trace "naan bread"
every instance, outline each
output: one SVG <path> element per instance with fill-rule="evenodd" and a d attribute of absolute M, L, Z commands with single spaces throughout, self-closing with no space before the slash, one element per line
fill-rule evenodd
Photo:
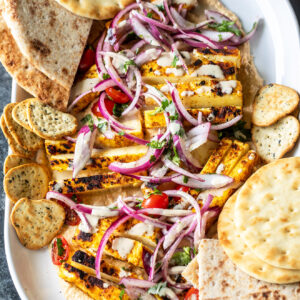
<path fill-rule="evenodd" d="M 53 0 L 5 0 L 4 18 L 21 52 L 28 60 L 33 65 L 51 79 L 55 81 L 69 91 L 74 80 L 77 70 L 89 33 L 93 21 L 75 15 L 62 7 Z"/>
<path fill-rule="evenodd" d="M 69 91 L 50 79 L 45 75 L 34 67 L 21 53 L 13 37 L 2 16 L 3 8 L 3 1 L 1 0 L 0 3 L 0 60 L 7 72 L 16 80 L 18 84 L 28 92 L 38 98 L 42 101 L 60 110 L 66 110 L 69 97 Z"/>

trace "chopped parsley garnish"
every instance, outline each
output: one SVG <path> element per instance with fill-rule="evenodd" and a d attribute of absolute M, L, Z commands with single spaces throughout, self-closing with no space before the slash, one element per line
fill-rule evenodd
<path fill-rule="evenodd" d="M 111 78 L 109 74 L 105 73 L 103 73 L 102 76 L 104 80 L 109 79 Z"/>
<path fill-rule="evenodd" d="M 133 60 L 129 60 L 127 61 L 126 61 L 123 67 L 124 67 L 125 72 L 129 71 L 128 70 L 128 67 L 132 65 L 135 66 L 136 66 L 135 62 Z"/>
<path fill-rule="evenodd" d="M 151 142 L 146 145 L 154 149 L 161 149 L 165 146 L 166 142 L 167 141 L 161 141 L 161 142 L 157 140 L 152 140 Z"/>
<path fill-rule="evenodd" d="M 128 106 L 128 104 L 120 104 L 116 103 L 113 108 L 113 115 L 117 117 L 121 117 L 121 116 L 123 112 Z"/>
<path fill-rule="evenodd" d="M 231 32 L 235 34 L 237 36 L 241 36 L 242 34 L 242 33 L 239 29 L 234 26 L 235 24 L 235 22 L 231 21 L 223 20 L 222 23 L 213 23 L 208 25 L 209 28 L 215 29 L 219 32 Z"/>
<path fill-rule="evenodd" d="M 176 67 L 177 61 L 178 63 L 179 58 L 175 55 L 172 62 L 171 66 L 174 67 Z"/>
<path fill-rule="evenodd" d="M 152 287 L 148 289 L 148 293 L 151 294 L 155 295 L 164 296 L 164 291 L 163 291 L 166 287 L 167 286 L 166 282 L 160 282 L 158 283 Z"/>
<path fill-rule="evenodd" d="M 125 291 L 126 290 L 122 289 L 119 295 L 119 299 L 122 300 L 125 293 Z"/>
<path fill-rule="evenodd" d="M 139 203 L 135 205 L 135 207 L 141 209 L 142 208 L 142 204 L 143 200 L 141 199 L 136 199 L 140 202 Z"/>
<path fill-rule="evenodd" d="M 219 42 L 223 41 L 223 38 L 221 34 L 218 35 L 219 41 Z"/>
<path fill-rule="evenodd" d="M 218 134 L 219 139 L 221 139 L 225 137 L 234 137 L 234 138 L 243 142 L 245 142 L 251 140 L 251 130 L 246 128 L 245 129 L 246 122 L 244 121 L 239 121 L 239 122 L 232 126 L 226 129 L 219 131 Z"/>
<path fill-rule="evenodd" d="M 71 197 L 72 200 L 76 203 L 78 203 L 78 199 L 76 195 L 74 193 Z"/>
<path fill-rule="evenodd" d="M 156 188 L 155 189 L 154 187 L 153 192 L 150 192 L 147 196 L 146 194 L 145 199 L 147 199 L 152 195 L 162 195 L 162 192 Z"/>
<path fill-rule="evenodd" d="M 148 12 L 147 15 L 148 18 L 153 18 L 153 13 L 152 12 Z"/>
<path fill-rule="evenodd" d="M 124 131 L 120 131 L 119 133 L 118 131 L 118 135 L 123 136 L 124 136 L 125 132 Z"/>
<path fill-rule="evenodd" d="M 172 162 L 178 166 L 179 166 L 181 161 L 180 162 L 180 158 L 179 156 L 176 148 L 175 145 L 173 145 L 173 149 L 174 155 L 172 159 Z"/>
<path fill-rule="evenodd" d="M 93 118 L 91 114 L 86 115 L 83 119 L 82 117 L 81 122 L 87 125 L 88 127 L 89 125 L 90 130 L 93 131 L 94 127 L 94 125 Z"/>
<path fill-rule="evenodd" d="M 165 10 L 163 5 L 156 5 L 160 11 L 164 12 L 164 10 Z"/>
<path fill-rule="evenodd" d="M 192 259 L 191 254 L 193 249 L 190 247 L 183 247 L 183 251 L 178 252 L 174 253 L 174 254 L 171 259 L 171 264 L 177 266 L 185 266 L 189 264 Z"/>
<path fill-rule="evenodd" d="M 156 157 L 157 156 L 153 155 L 151 156 L 149 161 L 151 162 L 149 163 L 152 163 L 156 161 Z"/>
<path fill-rule="evenodd" d="M 188 183 L 189 179 L 187 176 L 184 176 L 183 178 L 183 182 L 186 183 Z"/>
<path fill-rule="evenodd" d="M 165 109 L 169 106 L 172 101 L 171 101 L 167 99 L 163 99 L 161 103 L 161 106 L 157 108 L 156 109 L 151 115 L 155 115 L 164 111 L 165 111 Z"/>
<path fill-rule="evenodd" d="M 63 247 L 63 244 L 61 238 L 57 238 L 56 241 L 58 253 L 58 256 L 62 256 L 64 254 L 65 250 Z"/>

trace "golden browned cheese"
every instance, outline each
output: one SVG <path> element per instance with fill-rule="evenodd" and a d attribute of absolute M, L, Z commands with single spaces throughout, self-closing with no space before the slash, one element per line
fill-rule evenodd
<path fill-rule="evenodd" d="M 68 263 L 63 263 L 59 269 L 59 276 L 66 281 L 73 284 L 84 292 L 88 294 L 91 298 L 96 299 L 106 300 L 119 299 L 120 294 L 122 290 L 117 286 L 103 281 L 78 269 L 72 266 Z M 130 300 L 129 296 L 126 294 L 124 294 L 122 300 Z"/>
<path fill-rule="evenodd" d="M 186 110 L 195 118 L 199 117 L 198 116 L 199 112 L 201 112 L 203 118 L 209 121 L 213 124 L 225 123 L 242 114 L 242 107 L 238 106 L 225 106 L 218 108 L 213 107 L 211 108 L 206 108 L 190 109 Z M 145 129 L 149 129 L 166 127 L 165 117 L 163 113 L 154 114 L 155 110 L 147 110 L 143 112 L 144 116 L 144 125 Z M 184 125 L 189 125 L 188 121 L 184 121 Z"/>
<path fill-rule="evenodd" d="M 143 255 L 143 248 L 146 247 L 146 249 L 151 250 L 149 247 L 145 246 L 140 242 L 138 240 L 142 238 L 143 240 L 147 240 L 155 245 L 158 234 L 158 230 L 156 228 L 151 236 L 144 234 L 141 236 L 136 236 L 128 235 L 127 232 L 134 226 L 140 222 L 135 219 L 129 219 L 129 220 L 117 228 L 114 232 L 109 238 L 104 250 L 105 255 L 133 264 L 135 266 L 143 268 L 142 253 Z M 92 234 L 81 232 L 78 228 L 75 234 L 72 241 L 74 247 L 83 249 L 90 254 L 95 255 L 100 243 L 103 236 L 105 232 L 109 227 L 117 218 L 109 218 L 103 219 L 99 221 L 99 225 L 97 233 Z M 113 249 L 113 240 L 120 237 L 125 237 L 135 239 L 133 246 L 130 252 L 125 257 L 120 255 L 118 251 Z"/>
<path fill-rule="evenodd" d="M 107 173 L 105 174 L 101 174 L 92 176 L 75 178 L 73 179 L 66 179 L 62 181 L 50 181 L 49 186 L 49 191 L 57 191 L 63 194 L 73 193 L 72 194 L 84 193 L 99 192 L 106 189 L 111 189 L 121 187 L 129 187 L 127 186 L 137 187 L 143 183 L 141 181 L 127 176 L 122 175 L 118 173 Z"/>
<path fill-rule="evenodd" d="M 116 162 L 126 163 L 135 161 L 139 159 L 147 153 L 148 147 L 141 145 L 137 146 L 133 146 L 124 148 L 108 149 L 94 149 L 91 156 L 90 163 L 89 161 L 83 170 L 101 171 L 109 168 L 107 167 L 113 162 L 118 161 Z M 72 167 L 74 156 L 73 154 L 65 154 L 61 155 L 50 156 L 50 165 L 53 170 L 62 171 L 72 170 Z"/>

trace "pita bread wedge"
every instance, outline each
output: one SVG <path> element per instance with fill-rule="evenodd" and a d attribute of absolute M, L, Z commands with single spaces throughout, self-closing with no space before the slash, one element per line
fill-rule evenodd
<path fill-rule="evenodd" d="M 32 64 L 50 78 L 68 90 L 71 88 L 89 33 L 93 21 L 75 15 L 66 10 L 53 0 L 17 0 L 5 0 L 4 18 L 21 52 L 28 60 Z"/>
<path fill-rule="evenodd" d="M 199 299 L 250 299 L 285 299 L 294 300 L 299 299 L 299 284 L 290 284 L 282 285 L 267 283 L 251 277 L 237 268 L 232 261 L 228 258 L 220 245 L 218 240 L 206 239 L 201 241 L 198 254 L 199 274 Z"/>
<path fill-rule="evenodd" d="M 10 32 L 2 16 L 1 1 L 0 2 L 0 37 L 1 35 L 0 44 L 0 60 L 7 72 L 16 80 L 18 84 L 28 92 L 46 103 L 60 110 L 66 110 L 69 97 L 69 91 L 58 84 L 51 80 L 45 75 L 34 67 L 21 53 Z"/>

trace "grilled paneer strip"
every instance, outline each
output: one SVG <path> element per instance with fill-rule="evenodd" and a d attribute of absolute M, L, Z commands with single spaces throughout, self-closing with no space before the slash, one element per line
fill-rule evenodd
<path fill-rule="evenodd" d="M 236 80 L 220 81 L 212 80 L 208 79 L 204 80 L 198 79 L 190 79 L 190 80 L 185 82 L 185 81 L 174 84 L 180 96 L 182 102 L 185 107 L 189 109 L 194 108 L 206 108 L 215 107 L 217 108 L 229 106 L 242 106 L 243 104 L 242 86 L 240 82 Z M 165 83 L 163 84 L 153 85 L 171 100 L 171 98 L 168 85 Z M 145 102 L 146 106 L 157 106 L 157 103 L 150 97 L 146 97 Z"/>
<path fill-rule="evenodd" d="M 225 107 L 218 108 L 214 107 L 210 108 L 188 109 L 188 111 L 194 118 L 198 117 L 199 112 L 201 112 L 204 119 L 211 122 L 211 123 L 216 124 L 224 123 L 231 120 L 236 117 L 242 114 L 242 107 L 238 106 L 237 107 L 233 106 L 223 106 Z M 166 127 L 165 117 L 163 113 L 159 113 L 155 114 L 155 110 L 147 110 L 143 112 L 144 116 L 144 125 L 145 129 L 149 129 Z M 184 125 L 188 125 L 187 121 L 184 121 Z"/>
<path fill-rule="evenodd" d="M 66 281 L 73 284 L 84 292 L 88 294 L 91 298 L 96 299 L 106 300 L 119 299 L 120 294 L 122 290 L 117 286 L 111 283 L 105 282 L 78 269 L 74 267 L 67 263 L 63 263 L 59 269 L 59 276 Z M 126 294 L 124 294 L 122 300 L 130 300 L 129 296 Z"/>
<path fill-rule="evenodd" d="M 103 170 L 107 169 L 110 164 L 115 161 L 124 163 L 136 161 L 146 154 L 148 147 L 140 145 L 138 146 L 134 146 L 123 148 L 111 149 L 107 150 L 103 149 L 94 149 L 92 152 L 91 158 L 83 170 L 93 170 L 91 171 L 99 170 Z M 50 165 L 52 170 L 63 171 L 72 170 L 74 154 L 66 154 L 62 155 L 51 156 L 50 161 Z"/>
<path fill-rule="evenodd" d="M 107 174 L 102 174 L 86 177 L 82 177 L 71 179 L 66 179 L 62 181 L 50 181 L 49 186 L 49 191 L 57 191 L 63 194 L 67 194 L 70 193 L 75 194 L 84 193 L 99 192 L 106 189 L 111 189 L 121 187 L 127 187 L 129 186 L 134 187 L 138 187 L 142 182 L 139 180 L 126 176 L 124 176 L 118 173 L 105 173 Z"/>
<path fill-rule="evenodd" d="M 45 140 L 45 147 L 47 155 L 57 155 L 70 153 L 74 153 L 75 147 L 75 143 L 72 142 L 65 139 L 63 140 Z"/>
<path fill-rule="evenodd" d="M 144 246 L 147 250 L 151 251 L 151 248 L 144 244 L 138 241 L 139 237 L 142 237 L 144 241 L 148 241 L 148 245 L 156 245 L 156 239 L 158 236 L 158 230 L 153 228 L 151 225 L 142 223 L 134 219 L 131 219 L 122 225 L 111 235 L 107 244 L 104 250 L 104 253 L 109 256 L 113 257 L 122 261 L 126 261 L 138 267 L 143 267 L 142 256 Z M 103 235 L 105 232 L 116 218 L 107 218 L 99 221 L 99 225 L 97 233 L 91 234 L 82 232 L 78 230 L 73 238 L 73 245 L 78 248 L 85 249 L 90 254 L 95 255 Z M 137 238 L 135 239 L 137 240 L 129 239 L 128 236 Z"/>
<path fill-rule="evenodd" d="M 104 256 L 101 262 L 100 269 L 101 273 L 101 277 L 108 280 L 116 283 L 120 283 L 120 278 L 125 277 L 129 277 L 141 279 L 146 279 L 147 275 L 144 269 L 136 267 L 132 265 L 122 261 L 116 260 L 108 256 Z M 77 250 L 70 256 L 71 258 L 68 263 L 77 268 L 91 275 L 96 276 L 95 265 L 95 257 L 81 250 Z"/>
<path fill-rule="evenodd" d="M 237 49 L 227 49 L 222 49 L 215 50 L 207 49 L 196 49 L 191 53 L 184 51 L 180 52 L 185 60 L 189 73 L 188 75 L 183 68 L 180 61 L 171 53 L 163 53 L 157 60 L 146 63 L 141 66 L 141 71 L 144 83 L 155 84 L 165 83 L 165 78 L 172 82 L 178 82 L 189 81 L 196 78 L 203 80 L 211 78 L 211 79 L 222 80 L 235 80 L 237 70 L 240 66 L 240 51 Z"/>

